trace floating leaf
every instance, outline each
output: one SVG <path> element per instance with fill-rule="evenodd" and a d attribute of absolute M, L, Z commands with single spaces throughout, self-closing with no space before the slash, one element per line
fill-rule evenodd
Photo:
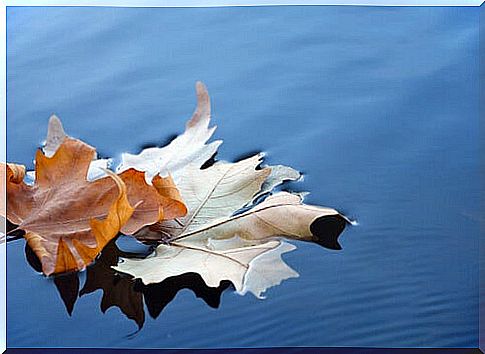
<path fill-rule="evenodd" d="M 171 160 L 170 146 L 165 148 L 150 150 L 160 155 L 148 153 L 146 149 L 139 155 L 125 160 L 122 168 L 130 166 L 154 173 L 167 170 L 176 176 L 177 186 L 189 210 L 185 217 L 163 221 L 142 229 L 135 235 L 140 241 L 164 241 L 147 259 L 123 259 L 115 269 L 141 279 L 144 284 L 154 284 L 174 276 L 190 273 L 198 273 L 209 287 L 217 287 L 223 280 L 230 280 L 240 295 L 250 291 L 259 298 L 266 289 L 298 274 L 281 261 L 281 254 L 292 250 L 296 247 L 285 242 L 280 238 L 314 242 L 331 249 L 341 249 L 338 239 L 348 220 L 334 209 L 302 204 L 302 195 L 285 192 L 275 193 L 262 201 L 261 197 L 273 191 L 275 187 L 287 180 L 296 180 L 300 178 L 300 173 L 289 167 L 281 165 L 260 168 L 263 153 L 235 163 L 217 162 L 205 169 L 201 169 L 201 162 L 183 164 L 187 160 Z M 210 135 L 201 140 L 187 141 L 184 146 L 179 146 L 179 152 L 183 157 L 205 145 Z"/>
<path fill-rule="evenodd" d="M 51 158 L 47 157 L 39 150 L 36 156 L 36 177 L 34 186 L 27 186 L 23 181 L 23 175 L 7 165 L 7 218 L 25 232 L 25 237 L 29 245 L 42 263 L 42 270 L 47 275 L 73 270 L 82 269 L 93 260 L 106 243 L 116 235 L 132 214 L 133 210 L 128 201 L 126 187 L 121 178 L 112 173 L 108 177 L 92 182 L 86 180 L 87 171 L 95 152 L 94 148 L 76 139 L 66 138 Z"/>
<path fill-rule="evenodd" d="M 126 186 L 128 199 L 130 203 L 135 209 L 129 221 L 122 227 L 121 232 L 128 234 L 132 234 L 136 232 L 144 226 L 153 224 L 164 219 L 171 219 L 185 215 L 187 210 L 173 181 L 170 176 L 163 178 L 159 176 L 155 176 L 150 184 L 147 184 L 144 172 L 129 168 L 118 175 Z M 53 156 L 64 140 L 68 138 L 60 120 L 57 116 L 53 115 L 49 120 L 47 136 L 43 151 L 46 157 Z M 89 165 L 87 180 L 92 180 L 100 178 L 107 175 L 106 168 L 109 163 L 110 159 L 93 159 Z M 35 181 L 35 171 L 31 171 L 31 180 Z M 92 158 L 96 158 L 96 153 L 94 153 Z"/>
<path fill-rule="evenodd" d="M 297 248 L 283 239 L 314 242 L 331 249 L 341 249 L 338 239 L 349 220 L 334 209 L 303 204 L 302 195 L 286 192 L 275 192 L 275 187 L 288 180 L 300 179 L 300 172 L 286 166 L 261 166 L 264 154 L 259 154 L 235 163 L 220 161 L 212 161 L 221 141 L 208 142 L 216 127 L 210 128 L 210 100 L 205 86 L 199 81 L 196 85 L 197 107 L 184 132 L 164 148 L 147 148 L 137 155 L 124 153 L 116 175 L 99 168 L 108 166 L 108 160 L 96 160 L 93 148 L 89 158 L 82 158 L 83 183 L 89 183 L 86 178 L 98 178 L 91 184 L 112 182 L 111 192 L 117 186 L 126 203 L 135 206 L 123 222 L 118 217 L 115 229 L 127 234 L 134 234 L 139 240 L 161 242 L 152 254 L 143 259 L 128 254 L 114 267 L 111 261 L 104 269 L 106 277 L 112 279 L 108 266 L 120 272 L 129 274 L 142 280 L 141 291 L 153 304 L 166 304 L 150 297 L 157 295 L 160 286 L 193 274 L 212 290 L 200 294 L 219 294 L 229 280 L 240 295 L 249 292 L 260 298 L 267 289 L 286 279 L 299 276 L 282 260 L 281 255 Z M 55 236 L 39 235 L 39 221 L 17 217 L 14 209 L 12 218 L 20 222 L 20 228 L 28 232 L 25 236 L 41 260 L 44 271 L 57 272 L 59 262 L 64 265 L 61 269 L 81 269 L 94 258 L 101 248 L 89 253 L 86 247 L 98 247 L 95 223 L 105 216 L 108 228 L 110 214 L 95 209 L 109 198 L 98 195 L 96 200 L 88 193 L 78 200 L 88 201 L 90 207 L 73 203 L 74 195 L 79 188 L 67 188 L 72 178 L 48 187 L 41 202 L 24 191 L 29 189 L 36 191 L 42 188 L 44 163 L 36 162 L 35 186 L 29 187 L 18 178 L 17 184 L 22 186 L 22 197 L 13 204 L 35 205 L 37 214 L 41 216 L 40 231 L 52 231 Z M 104 290 L 102 309 L 117 305 L 140 326 L 145 318 L 140 315 L 141 294 L 136 296 L 136 311 L 130 311 L 130 298 L 123 297 L 122 293 L 129 294 L 134 290 L 128 281 L 123 288 L 115 285 L 105 287 L 109 282 L 97 283 L 91 275 L 82 293 L 100 288 Z M 43 151 L 38 158 L 57 159 L 66 143 L 75 140 L 66 136 L 58 117 L 50 118 L 48 135 Z M 65 232 L 66 225 L 75 225 L 82 220 L 92 228 Z M 82 217 L 65 220 L 65 214 L 85 211 Z M 79 232 L 92 233 L 91 238 L 75 236 Z M 173 298 L 176 292 L 165 292 L 166 299 Z M 55 195 L 61 189 L 64 199 Z M 56 257 L 49 256 L 56 246 Z M 50 208 L 44 217 L 46 204 Z M 50 245 L 48 251 L 42 241 Z M 83 194 L 89 188 L 83 185 Z M 158 305 L 152 310 L 159 313 Z M 12 179 L 15 171 L 10 169 Z"/>
<path fill-rule="evenodd" d="M 266 200 L 245 212 L 230 217 L 220 218 L 194 228 L 189 228 L 171 240 L 170 245 L 160 245 L 153 254 L 145 259 L 123 259 L 115 269 L 141 279 L 144 284 L 158 283 L 169 277 L 191 272 L 199 273 L 209 287 L 216 287 L 224 280 L 231 280 L 239 294 L 244 294 L 249 291 L 259 298 L 265 290 L 286 279 L 299 276 L 281 260 L 281 254 L 297 248 L 281 240 L 271 240 L 277 237 L 316 242 L 328 248 L 339 249 L 338 237 L 345 227 L 347 220 L 334 209 L 302 204 L 301 196 L 284 192 L 280 192 L 267 198 Z M 324 228 L 314 227 L 322 222 L 326 222 L 331 219 Z"/>

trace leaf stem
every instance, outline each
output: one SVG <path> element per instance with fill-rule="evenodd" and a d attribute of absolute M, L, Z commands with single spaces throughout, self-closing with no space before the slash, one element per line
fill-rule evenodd
<path fill-rule="evenodd" d="M 178 218 L 174 218 L 174 221 L 178 223 L 181 227 L 184 227 L 184 225 Z"/>

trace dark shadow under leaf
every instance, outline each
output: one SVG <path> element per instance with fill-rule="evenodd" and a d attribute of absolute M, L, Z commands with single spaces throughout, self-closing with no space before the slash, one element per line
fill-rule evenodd
<path fill-rule="evenodd" d="M 54 283 L 64 304 L 69 315 L 72 315 L 75 303 L 78 297 L 79 285 L 79 280 L 77 272 L 71 272 L 62 274 L 53 277 Z M 28 263 L 35 271 L 41 273 L 42 271 L 42 266 L 40 261 L 37 256 L 26 242 L 25 247 L 25 256 Z"/>
<path fill-rule="evenodd" d="M 74 305 L 78 297 L 79 287 L 79 280 L 77 272 L 72 272 L 64 274 L 54 276 L 54 283 L 60 295 L 68 313 L 71 317 L 74 307 Z"/>
<path fill-rule="evenodd" d="M 36 272 L 42 272 L 42 265 L 36 254 L 33 251 L 27 243 L 25 243 L 25 256 L 28 263 Z"/>
<path fill-rule="evenodd" d="M 173 300 L 178 292 L 183 289 L 189 289 L 193 291 L 197 298 L 202 298 L 211 308 L 219 308 L 222 292 L 232 284 L 228 281 L 222 281 L 217 288 L 207 286 L 200 275 L 195 273 L 186 273 L 179 276 L 167 278 L 163 282 L 155 284 L 144 285 L 138 281 L 136 288 L 143 293 L 146 305 L 150 315 L 153 318 L 157 318 L 165 307 Z"/>
<path fill-rule="evenodd" d="M 142 293 L 134 290 L 134 282 L 129 277 L 118 274 L 110 267 L 116 265 L 120 256 L 126 257 L 132 255 L 123 252 L 119 250 L 113 239 L 103 250 L 100 256 L 92 266 L 88 267 L 85 284 L 79 293 L 79 297 L 93 292 L 101 288 L 103 292 L 100 308 L 104 314 L 110 307 L 118 307 L 126 317 L 136 322 L 139 328 L 143 326 L 145 319 L 143 304 Z"/>

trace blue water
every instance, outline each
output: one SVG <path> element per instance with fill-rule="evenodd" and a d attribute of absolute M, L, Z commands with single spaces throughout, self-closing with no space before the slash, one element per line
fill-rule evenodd
<path fill-rule="evenodd" d="M 219 308 L 210 307 L 190 289 L 182 289 L 154 320 L 139 292 L 134 295 L 131 283 L 117 284 L 138 303 L 145 319 L 141 331 L 129 337 L 139 327 L 116 307 L 100 312 L 101 290 L 91 291 L 78 299 L 74 281 L 65 281 L 63 296 L 74 306 L 70 317 L 53 280 L 42 277 L 25 261 L 24 240 L 8 243 L 8 346 L 181 347 L 296 346 L 476 347 L 478 342 L 479 142 L 478 79 L 478 8 L 457 8 L 295 7 L 168 9 L 80 8 L 7 8 L 8 161 L 32 166 L 33 155 L 45 136 L 48 117 L 54 112 L 62 118 L 67 132 L 96 146 L 100 155 L 119 157 L 122 152 L 137 153 L 143 145 L 158 144 L 181 132 L 194 107 L 194 82 L 201 79 L 208 86 L 212 99 L 216 137 L 225 140 L 217 157 L 230 161 L 253 151 L 267 151 L 267 163 L 290 165 L 306 173 L 304 181 L 290 186 L 293 190 L 310 191 L 307 202 L 335 207 L 360 223 L 347 229 L 341 237 L 342 251 L 332 251 L 309 243 L 296 243 L 299 249 L 283 257 L 301 275 L 269 290 L 265 300 L 235 294 L 230 288 L 222 292 Z M 87 277 L 84 271 L 80 276 L 81 288 Z M 120 247 L 130 240 L 120 239 Z"/>

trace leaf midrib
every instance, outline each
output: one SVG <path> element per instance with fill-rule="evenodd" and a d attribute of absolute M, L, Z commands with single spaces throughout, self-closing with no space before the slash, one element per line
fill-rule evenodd
<path fill-rule="evenodd" d="M 298 205 L 304 207 L 304 204 L 295 204 L 287 202 L 288 203 L 283 203 L 272 205 L 267 206 L 254 211 L 250 210 L 244 213 L 227 218 L 220 221 L 216 223 L 207 225 L 192 231 L 185 234 L 183 233 L 172 239 L 168 241 L 170 242 L 175 241 L 196 235 L 200 233 L 211 229 L 229 222 L 249 215 L 258 213 L 262 211 L 267 210 L 272 208 L 288 206 L 296 206 Z"/>

